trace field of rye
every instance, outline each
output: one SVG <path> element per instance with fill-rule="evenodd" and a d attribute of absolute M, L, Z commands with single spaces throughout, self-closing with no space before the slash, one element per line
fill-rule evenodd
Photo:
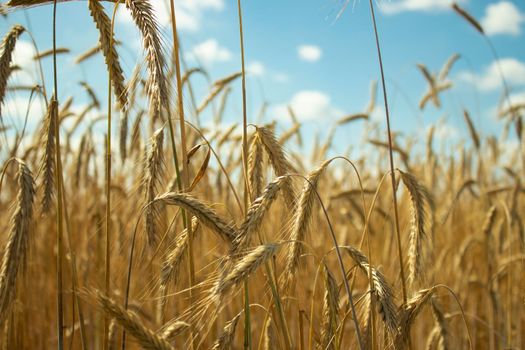
<path fill-rule="evenodd" d="M 437 151 L 433 144 L 434 128 L 430 128 L 423 147 L 414 148 L 409 136 L 390 129 L 388 93 L 380 79 L 377 100 L 373 89 L 369 109 L 336 121 L 326 139 L 318 139 L 311 151 L 304 151 L 301 124 L 289 107 L 292 126 L 283 132 L 274 123 L 254 124 L 256 117 L 247 113 L 241 0 L 236 1 L 241 53 L 239 70 L 211 83 L 207 97 L 191 94 L 192 80 L 205 69 L 182 65 L 178 41 L 166 42 L 160 32 L 150 0 L 128 0 L 104 5 L 97 0 L 86 0 L 86 7 L 99 34 L 99 45 L 77 56 L 78 69 L 95 55 L 103 55 L 106 65 L 100 68 L 111 84 L 99 92 L 83 83 L 91 102 L 82 112 L 71 108 L 71 99 L 56 100 L 55 96 L 64 96 L 57 78 L 56 56 L 69 49 L 56 46 L 56 36 L 73 34 L 53 30 L 53 50 L 36 52 L 35 63 L 46 57 L 54 61 L 54 76 L 43 76 L 29 85 L 13 85 L 10 75 L 21 68 L 11 63 L 18 38 L 31 35 L 28 29 L 16 24 L 3 37 L 0 52 L 0 103 L 4 104 L 15 91 L 28 91 L 45 102 L 46 110 L 33 133 L 8 124 L 2 113 L 0 132 L 2 138 L 0 192 L 0 349 L 495 349 L 523 349 L 525 338 L 524 154 L 522 122 L 525 105 L 511 104 L 505 78 L 499 117 L 507 132 L 500 137 L 479 133 L 467 109 L 462 116 L 470 133 L 451 152 Z M 117 7 L 127 8 L 142 38 L 144 59 L 128 77 L 121 67 L 114 19 Z M 336 129 L 350 123 L 365 123 L 369 151 L 354 159 L 346 155 L 331 157 Z M 440 94 L 452 86 L 447 76 L 459 56 L 453 55 L 437 75 L 419 66 L 430 88 L 420 103 L 440 105 Z M 5 17 L 33 6 L 60 7 L 61 0 L 11 0 L 1 6 Z M 377 30 L 373 0 L 364 2 L 374 25 L 371 39 L 377 46 L 377 69 L 384 78 L 381 60 L 381 32 Z M 452 5 L 457 17 L 492 45 L 478 21 L 458 5 Z M 228 103 L 243 103 L 235 124 L 229 128 L 219 127 Z M 502 157 L 501 140 L 516 134 L 521 146 L 509 157 Z M 370 115 L 378 104 L 386 111 L 381 127 L 370 123 Z M 109 108 L 93 120 L 85 117 L 104 100 Z M 214 124 L 200 125 L 199 114 L 213 109 Z M 171 34 L 177 39 L 176 8 L 171 0 Z M 95 123 L 108 126 L 102 143 L 93 132 Z M 231 101 L 231 86 L 241 89 L 242 101 Z M 79 143 L 73 142 L 73 134 L 81 134 Z"/>

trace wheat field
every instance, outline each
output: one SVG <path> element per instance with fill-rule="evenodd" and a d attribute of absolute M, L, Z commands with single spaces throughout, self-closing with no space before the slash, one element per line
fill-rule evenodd
<path fill-rule="evenodd" d="M 335 120 L 327 137 L 317 139 L 312 150 L 305 149 L 301 122 L 289 107 L 291 127 L 283 131 L 276 120 L 257 124 L 246 108 L 246 81 L 241 0 L 236 1 L 241 52 L 239 70 L 212 82 L 205 97 L 188 94 L 195 76 L 206 73 L 203 68 L 182 66 L 173 0 L 170 4 L 173 43 L 164 41 L 150 0 L 128 0 L 104 5 L 97 0 L 87 0 L 85 4 L 100 38 L 97 46 L 75 58 L 79 68 L 95 55 L 103 55 L 105 66 L 99 67 L 110 83 L 105 90 L 97 90 L 82 82 L 91 103 L 81 111 L 73 109 L 58 85 L 56 57 L 70 50 L 56 46 L 56 36 L 67 34 L 53 31 L 53 48 L 34 57 L 36 62 L 45 57 L 54 60 L 54 75 L 26 85 L 13 85 L 9 75 L 21 69 L 11 63 L 18 38 L 31 33 L 19 24 L 3 34 L 0 56 L 0 101 L 3 105 L 13 91 L 29 91 L 45 101 L 46 110 L 33 133 L 14 129 L 2 119 L 0 131 L 7 141 L 0 151 L 3 164 L 0 182 L 0 345 L 1 349 L 485 349 L 523 349 L 525 340 L 525 275 L 524 192 L 525 150 L 522 145 L 524 104 L 511 104 L 506 83 L 498 119 L 507 132 L 501 137 L 479 132 L 467 108 L 461 116 L 469 132 L 448 152 L 434 147 L 434 126 L 416 148 L 411 136 L 391 129 L 384 77 L 367 110 Z M 113 10 L 120 6 L 128 11 L 141 37 L 145 57 L 129 76 L 121 66 Z M 348 154 L 332 155 L 335 131 L 351 123 L 363 123 L 369 134 L 366 150 L 356 158 Z M 418 107 L 432 104 L 439 107 L 441 93 L 453 85 L 446 77 L 459 57 L 453 54 L 437 76 L 422 65 L 418 67 L 430 84 Z M 242 106 L 232 127 L 220 126 L 232 85 L 242 89 Z M 11 0 L 1 6 L 4 17 L 33 6 L 61 7 L 64 3 L 50 0 Z M 479 22 L 463 8 L 454 3 L 455 18 L 490 42 Z M 504 156 L 501 141 L 515 133 L 520 145 L 513 154 Z M 374 21 L 375 41 L 380 59 L 381 35 L 375 26 L 374 1 L 364 2 Z M 385 105 L 382 125 L 373 124 L 370 117 L 376 105 Z M 199 124 L 199 115 L 213 107 L 214 124 Z M 107 99 L 109 107 L 96 119 L 85 117 Z M 103 139 L 94 128 L 96 124 L 107 126 Z"/>

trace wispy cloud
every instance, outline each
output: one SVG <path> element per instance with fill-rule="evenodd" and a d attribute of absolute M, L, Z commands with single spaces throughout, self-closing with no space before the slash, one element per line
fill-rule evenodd
<path fill-rule="evenodd" d="M 483 72 L 477 74 L 465 71 L 458 73 L 458 78 L 463 81 L 476 85 L 481 91 L 490 91 L 498 89 L 502 86 L 502 81 L 497 62 L 495 61 L 483 69 Z M 515 86 L 524 85 L 525 83 L 525 63 L 521 62 L 514 58 L 502 58 L 499 62 L 502 73 L 508 83 Z"/>
<path fill-rule="evenodd" d="M 301 45 L 297 48 L 297 52 L 300 59 L 309 62 L 316 62 L 320 60 L 322 56 L 322 51 L 320 47 L 313 45 Z"/>
<path fill-rule="evenodd" d="M 505 34 L 518 35 L 521 33 L 521 24 L 525 21 L 525 17 L 513 3 L 506 1 L 501 1 L 497 3 L 488 5 L 485 11 L 485 16 L 482 18 L 481 23 L 485 31 L 489 35 Z"/>
<path fill-rule="evenodd" d="M 206 11 L 221 11 L 224 7 L 224 0 L 175 0 L 177 26 L 181 29 L 193 31 L 200 29 L 203 17 Z M 167 26 L 170 22 L 170 10 L 167 2 L 162 0 L 156 0 L 151 2 L 154 11 L 158 22 L 162 26 Z M 123 23 L 134 23 L 128 10 L 123 7 L 118 13 L 118 20 Z"/>
<path fill-rule="evenodd" d="M 266 70 L 264 64 L 258 61 L 253 61 L 247 65 L 246 69 L 248 73 L 253 75 L 256 76 L 263 76 Z"/>
<path fill-rule="evenodd" d="M 380 8 L 384 13 L 389 14 L 397 14 L 403 12 L 427 12 L 439 10 L 445 10 L 451 7 L 453 0 L 394 0 L 392 1 L 385 1 L 381 2 Z M 464 3 L 467 1 L 465 0 L 457 1 L 455 2 L 459 3 Z"/>
<path fill-rule="evenodd" d="M 288 113 L 288 106 L 291 106 L 297 117 L 301 120 L 317 120 L 334 119 L 343 116 L 344 113 L 338 108 L 332 105 L 331 99 L 329 95 L 323 92 L 315 90 L 302 90 L 293 95 L 291 99 L 288 103 L 275 106 L 272 113 L 277 117 L 285 115 Z"/>
<path fill-rule="evenodd" d="M 220 46 L 217 40 L 213 39 L 208 39 L 192 48 L 190 57 L 195 59 L 204 65 L 210 66 L 217 62 L 225 62 L 231 60 L 232 54 L 227 48 Z"/>

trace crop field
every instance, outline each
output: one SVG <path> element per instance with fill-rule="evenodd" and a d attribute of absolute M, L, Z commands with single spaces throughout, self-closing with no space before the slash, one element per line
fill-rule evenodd
<path fill-rule="evenodd" d="M 469 12 L 467 2 L 451 3 L 444 8 L 456 26 L 476 39 L 494 65 L 500 102 L 490 113 L 497 128 L 480 127 L 479 109 L 456 93 L 455 71 L 467 52 L 447 52 L 440 71 L 412 61 L 410 66 L 426 86 L 421 99 L 409 107 L 423 114 L 451 112 L 443 107 L 451 98 L 459 103 L 452 113 L 463 129 L 443 147 L 438 137 L 443 125 L 430 120 L 424 132 L 402 127 L 391 104 L 396 88 L 389 83 L 388 56 L 383 56 L 382 1 L 339 2 L 336 16 L 366 17 L 375 84 L 365 87 L 368 104 L 362 111 L 320 120 L 324 130 L 314 130 L 302 116 L 312 110 L 291 102 L 277 115 L 264 103 L 254 106 L 252 97 L 259 91 L 251 80 L 256 69 L 245 58 L 254 38 L 244 32 L 253 22 L 241 17 L 250 0 L 227 1 L 234 22 L 238 54 L 232 59 L 223 51 L 219 57 L 237 60 L 236 68 L 219 75 L 183 54 L 185 35 L 177 26 L 179 5 L 200 2 L 165 0 L 79 1 L 97 41 L 81 53 L 59 44 L 63 38 L 82 38 L 84 27 L 66 31 L 59 27 L 70 1 L 10 0 L 1 5 L 3 36 L 0 52 L 0 329 L 0 349 L 374 349 L 524 349 L 525 339 L 525 149 L 522 142 L 525 101 L 511 97 L 517 76 L 505 75 L 504 63 L 485 23 Z M 125 40 L 119 39 L 118 11 L 126 12 L 140 44 L 137 62 L 130 63 Z M 23 40 L 34 55 L 25 59 L 33 68 L 30 78 L 16 79 L 27 69 L 15 59 Z M 46 26 L 16 22 L 24 13 L 47 8 Z M 304 47 L 303 56 L 314 62 L 322 55 L 314 47 Z M 70 57 L 68 69 L 82 73 L 84 79 L 63 75 L 65 57 Z M 159 13 L 156 2 L 165 2 L 165 11 Z M 347 130 L 359 126 L 358 138 Z M 88 101 L 79 107 L 75 99 Z M 79 88 L 70 94 L 71 83 Z"/>

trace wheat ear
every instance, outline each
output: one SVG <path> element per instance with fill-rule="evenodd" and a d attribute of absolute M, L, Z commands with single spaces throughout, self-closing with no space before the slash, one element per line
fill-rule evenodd
<path fill-rule="evenodd" d="M 155 198 L 158 187 L 161 186 L 163 177 L 164 169 L 163 142 L 164 138 L 163 129 L 161 128 L 156 131 L 152 137 L 150 148 L 146 156 L 145 173 L 143 181 L 143 185 L 145 189 L 146 209 L 145 213 L 146 217 L 145 222 L 145 228 L 149 244 L 154 245 L 157 241 L 157 229 L 158 211 L 156 203 L 151 203 Z"/>
<path fill-rule="evenodd" d="M 99 0 L 88 0 L 88 6 L 92 17 L 99 31 L 99 37 L 100 47 L 104 55 L 106 64 L 110 73 L 110 77 L 120 108 L 125 111 L 127 104 L 127 93 L 124 82 L 124 75 L 119 61 L 119 57 L 115 47 L 115 40 L 113 36 L 111 25 L 111 20 L 104 11 L 104 8 Z"/>
<path fill-rule="evenodd" d="M 424 267 L 423 269 L 424 253 L 424 249 L 425 240 L 428 239 L 429 219 L 429 213 L 433 208 L 433 201 L 430 192 L 421 184 L 417 180 L 414 176 L 408 173 L 400 171 L 402 180 L 409 194 L 411 205 L 411 221 L 409 237 L 409 241 L 408 266 L 409 270 L 408 279 L 409 285 L 412 285 L 423 277 Z"/>
<path fill-rule="evenodd" d="M 11 63 L 13 52 L 15 48 L 16 42 L 19 37 L 25 30 L 24 26 L 18 25 L 14 25 L 8 33 L 3 39 L 0 49 L 1 49 L 0 60 L 0 116 L 1 114 L 1 107 L 3 103 L 5 96 L 7 85 L 8 79 L 12 71 L 11 68 Z"/>
<path fill-rule="evenodd" d="M 56 108 L 58 108 L 56 99 L 52 97 L 49 103 L 44 120 L 44 125 L 42 135 L 42 140 L 44 151 L 41 162 L 41 168 L 43 172 L 41 185 L 43 193 L 42 202 L 42 212 L 47 213 L 51 207 L 53 198 L 55 178 L 55 150 L 56 146 L 55 135 L 55 129 L 56 127 L 54 117 Z"/>
<path fill-rule="evenodd" d="M 32 174 L 25 162 L 15 157 L 14 160 L 18 165 L 18 192 L 15 204 L 15 210 L 11 218 L 10 229 L 7 244 L 4 251 L 0 273 L 0 324 L 3 324 L 9 314 L 8 310 L 12 304 L 16 291 L 17 278 L 21 269 L 25 266 L 29 244 L 30 225 L 33 217 L 34 183 Z"/>
<path fill-rule="evenodd" d="M 212 209 L 191 196 L 187 194 L 181 193 L 168 192 L 155 198 L 167 205 L 176 205 L 188 211 L 198 219 L 200 223 L 212 230 L 225 240 L 230 246 L 237 235 L 236 228 L 229 224 Z"/>
<path fill-rule="evenodd" d="M 307 176 L 307 180 L 304 185 L 302 191 L 297 207 L 294 213 L 290 239 L 292 241 L 286 258 L 286 262 L 282 277 L 281 284 L 284 286 L 292 286 L 296 271 L 299 265 L 299 259 L 302 253 L 302 245 L 306 238 L 309 231 L 314 213 L 314 205 L 317 200 L 317 189 L 319 181 L 329 162 L 328 160 L 318 168 L 313 171 Z"/>
<path fill-rule="evenodd" d="M 231 320 L 227 322 L 219 336 L 213 345 L 211 350 L 227 350 L 232 349 L 233 342 L 236 328 L 238 322 L 241 314 L 238 314 Z"/>
<path fill-rule="evenodd" d="M 173 350 L 173 348 L 168 341 L 160 337 L 152 330 L 145 326 L 141 320 L 134 314 L 126 310 L 120 306 L 113 300 L 97 291 L 96 294 L 96 298 L 98 303 L 107 315 L 115 319 L 116 322 L 120 325 L 130 334 L 135 338 L 142 348 L 150 350 Z"/>

